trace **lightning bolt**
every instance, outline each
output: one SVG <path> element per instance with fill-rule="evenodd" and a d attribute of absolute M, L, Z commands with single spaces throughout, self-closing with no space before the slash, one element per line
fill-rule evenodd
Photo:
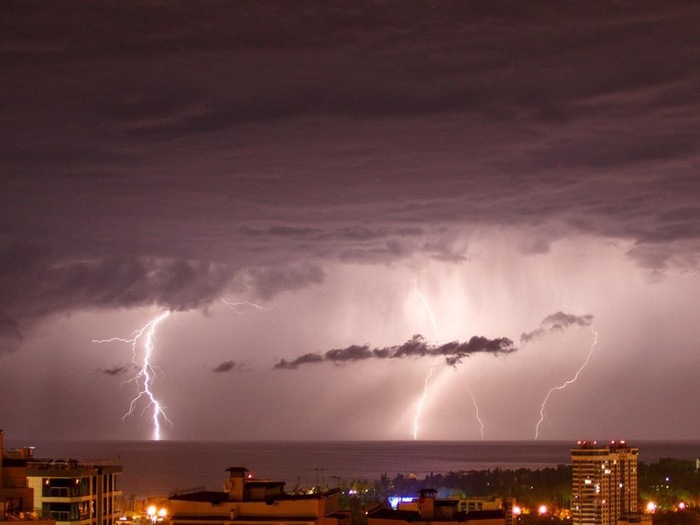
<path fill-rule="evenodd" d="M 146 405 L 141 413 L 151 408 L 152 412 L 153 439 L 157 441 L 161 439 L 161 427 L 160 422 L 161 418 L 172 424 L 165 413 L 161 404 L 155 396 L 151 388 L 155 375 L 155 370 L 151 362 L 154 345 L 153 341 L 156 329 L 160 323 L 170 316 L 170 311 L 166 310 L 141 328 L 133 332 L 131 339 L 120 338 L 116 337 L 102 340 L 92 340 L 92 342 L 100 344 L 114 342 L 119 342 L 131 344 L 132 350 L 132 361 L 139 369 L 137 374 L 126 382 L 134 382 L 137 386 L 137 395 L 132 400 L 128 411 L 122 419 L 133 415 L 138 402 L 142 398 L 146 398 Z M 140 363 L 137 362 L 137 348 L 142 344 L 143 350 L 143 357 Z"/>
<path fill-rule="evenodd" d="M 484 432 L 485 426 L 481 418 L 480 419 L 480 414 L 479 407 L 477 403 L 474 395 L 472 391 L 468 385 L 466 387 L 468 392 L 470 395 L 475 411 L 475 416 L 480 426 L 480 436 L 482 441 L 484 438 Z"/>
<path fill-rule="evenodd" d="M 429 317 L 433 330 L 434 336 L 437 341 L 437 326 L 435 318 L 434 313 L 427 300 L 423 294 L 419 291 L 416 283 L 415 293 L 418 297 L 422 304 L 424 308 L 428 313 Z"/>
<path fill-rule="evenodd" d="M 429 381 L 433 374 L 435 367 L 437 363 L 433 363 L 430 367 L 427 375 L 425 379 L 423 393 L 421 397 L 417 406 L 416 411 L 414 418 L 413 425 L 413 439 L 416 440 L 418 439 L 419 422 L 423 406 L 428 396 L 429 390 Z"/>
<path fill-rule="evenodd" d="M 423 392 L 416 407 L 416 410 L 413 422 L 413 439 L 416 440 L 418 439 L 420 417 L 425 403 L 429 394 L 430 379 L 432 376 L 437 363 L 434 362 L 430 365 L 428 373 L 425 378 Z M 425 296 L 420 292 L 416 281 L 414 290 L 422 305 L 428 314 L 433 330 L 434 337 L 437 341 L 437 326 L 434 313 Z"/>
<path fill-rule="evenodd" d="M 259 305 L 248 301 L 234 302 L 229 301 L 223 298 L 220 298 L 221 302 L 236 313 L 240 314 L 245 312 L 241 310 L 240 311 L 240 307 L 246 307 L 259 310 L 268 310 L 268 308 Z"/>
<path fill-rule="evenodd" d="M 580 374 L 588 364 L 592 355 L 598 339 L 598 333 L 591 326 L 591 330 L 594 335 L 594 339 L 591 345 L 590 349 L 584 362 L 576 372 L 573 378 L 558 386 L 553 387 L 549 390 L 542 403 L 540 409 L 540 418 L 536 425 L 535 434 L 535 439 L 538 439 L 539 435 L 539 428 L 544 419 L 544 414 L 546 405 L 551 395 L 555 391 L 564 389 L 569 385 L 575 382 L 578 378 Z"/>
<path fill-rule="evenodd" d="M 423 393 L 417 405 L 413 423 L 413 439 L 417 441 L 419 423 L 422 410 L 429 393 L 429 383 L 437 363 L 433 363 L 430 367 L 425 379 Z M 427 312 L 432 326 L 435 339 L 437 340 L 437 325 L 434 313 L 426 297 L 420 292 L 416 280 L 414 291 L 421 302 L 424 308 Z M 479 408 L 472 390 L 467 386 L 467 390 L 475 409 L 475 416 L 480 426 L 481 439 L 484 440 L 484 430 L 485 426 L 480 416 Z"/>

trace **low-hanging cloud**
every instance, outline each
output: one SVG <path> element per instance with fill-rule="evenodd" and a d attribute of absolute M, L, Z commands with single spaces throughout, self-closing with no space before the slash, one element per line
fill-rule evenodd
<path fill-rule="evenodd" d="M 227 360 L 212 368 L 212 371 L 217 373 L 233 371 L 237 366 L 236 361 L 231 360 Z"/>
<path fill-rule="evenodd" d="M 541 322 L 539 327 L 532 331 L 522 333 L 520 340 L 522 344 L 526 344 L 534 340 L 540 339 L 551 333 L 555 332 L 562 331 L 571 326 L 587 327 L 591 326 L 593 319 L 593 315 L 588 314 L 584 315 L 579 315 L 569 314 L 559 311 L 545 317 Z"/>
<path fill-rule="evenodd" d="M 98 371 L 103 373 L 107 375 L 114 376 L 122 375 L 137 368 L 134 364 L 128 364 L 126 365 L 114 365 L 109 368 L 99 368 Z"/>
<path fill-rule="evenodd" d="M 481 336 L 475 336 L 464 342 L 453 341 L 442 345 L 428 344 L 421 334 L 417 334 L 402 345 L 379 348 L 372 348 L 368 345 L 352 345 L 345 348 L 328 350 L 325 354 L 315 353 L 304 354 L 290 361 L 282 359 L 274 365 L 274 369 L 296 369 L 302 365 L 328 362 L 337 363 L 353 362 L 371 359 L 396 359 L 410 357 L 444 357 L 447 365 L 456 366 L 465 358 L 475 353 L 508 354 L 518 350 L 511 339 L 506 338 L 491 339 Z"/>

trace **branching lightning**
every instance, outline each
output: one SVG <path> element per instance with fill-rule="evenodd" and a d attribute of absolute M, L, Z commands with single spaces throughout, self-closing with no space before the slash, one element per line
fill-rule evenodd
<path fill-rule="evenodd" d="M 544 416 L 546 405 L 551 395 L 555 391 L 564 389 L 569 385 L 577 381 L 580 374 L 588 364 L 597 343 L 598 334 L 591 325 L 591 330 L 594 335 L 594 339 L 591 345 L 590 349 L 584 362 L 575 373 L 574 377 L 560 385 L 550 389 L 546 395 L 540 407 L 540 418 L 536 425 L 535 434 L 535 439 L 538 439 L 539 435 L 539 428 L 544 419 Z"/>
<path fill-rule="evenodd" d="M 268 310 L 268 308 L 248 301 L 234 302 L 229 301 L 223 298 L 220 298 L 221 302 L 236 313 L 239 314 L 245 312 L 240 308 L 244 308 L 260 310 Z"/>
<path fill-rule="evenodd" d="M 151 388 L 155 375 L 155 369 L 151 362 L 152 355 L 154 348 L 154 337 L 157 326 L 170 315 L 170 311 L 166 310 L 158 316 L 150 321 L 140 329 L 134 331 L 131 340 L 117 337 L 108 339 L 91 341 L 98 344 L 113 342 L 129 343 L 132 347 L 132 361 L 138 368 L 138 373 L 126 382 L 134 382 L 137 386 L 137 395 L 132 400 L 128 411 L 122 418 L 132 416 L 140 399 L 146 397 L 146 405 L 141 413 L 152 407 L 153 440 L 159 441 L 161 437 L 161 427 L 160 422 L 161 418 L 171 424 L 164 411 L 163 407 L 154 394 Z M 143 358 L 138 363 L 137 352 L 139 346 L 143 347 Z"/>

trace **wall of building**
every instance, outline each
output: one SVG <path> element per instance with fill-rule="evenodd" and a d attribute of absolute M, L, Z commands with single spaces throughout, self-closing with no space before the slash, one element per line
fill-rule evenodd
<path fill-rule="evenodd" d="M 227 501 L 217 503 L 171 499 L 169 503 L 169 508 L 171 515 L 180 517 L 193 516 L 222 516 L 229 517 L 232 511 L 237 518 L 250 517 L 282 516 L 303 518 L 308 517 L 318 517 L 338 511 L 338 496 L 333 496 L 326 498 L 288 499 L 273 500 L 269 503 L 262 501 L 245 502 L 237 501 Z"/>

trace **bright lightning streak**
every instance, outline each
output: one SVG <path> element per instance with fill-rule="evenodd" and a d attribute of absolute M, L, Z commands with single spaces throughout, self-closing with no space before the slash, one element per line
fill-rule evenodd
<path fill-rule="evenodd" d="M 423 393 L 416 408 L 413 424 L 413 439 L 418 440 L 418 431 L 420 418 L 422 410 L 429 393 L 429 383 L 437 363 L 433 363 L 430 367 L 427 375 L 425 379 Z M 427 299 L 419 290 L 416 281 L 415 288 L 415 293 L 421 302 L 424 308 L 427 312 L 432 326 L 435 339 L 437 340 L 437 325 L 434 313 Z M 479 407 L 472 391 L 467 385 L 467 390 L 475 409 L 475 416 L 480 426 L 480 431 L 481 439 L 484 440 L 484 430 L 485 426 L 480 416 Z"/>
<path fill-rule="evenodd" d="M 591 330 L 594 335 L 594 338 L 587 356 L 584 362 L 576 372 L 573 378 L 558 386 L 556 386 L 550 389 L 542 402 L 540 410 L 540 418 L 536 425 L 535 434 L 535 439 L 538 439 L 539 435 L 539 428 L 544 419 L 545 408 L 551 394 L 555 391 L 564 389 L 569 385 L 576 381 L 583 370 L 588 364 L 597 343 L 598 333 L 591 326 Z"/>
<path fill-rule="evenodd" d="M 418 437 L 419 421 L 423 406 L 428 396 L 429 390 L 429 381 L 433 374 L 434 369 L 437 363 L 433 363 L 430 367 L 424 383 L 424 388 L 423 393 L 421 397 L 417 406 L 413 424 L 413 439 L 417 441 Z"/>
<path fill-rule="evenodd" d="M 244 313 L 238 308 L 243 307 L 247 307 L 259 310 L 266 310 L 269 308 L 264 307 L 248 301 L 234 302 L 228 301 L 224 298 L 220 298 L 221 302 L 236 313 Z"/>
<path fill-rule="evenodd" d="M 419 422 L 423 407 L 427 399 L 429 392 L 430 379 L 432 376 L 437 363 L 430 364 L 430 367 L 428 373 L 425 378 L 423 392 L 416 407 L 416 410 L 413 423 L 413 439 L 418 440 Z M 427 312 L 433 329 L 433 335 L 436 340 L 437 338 L 437 326 L 434 313 L 426 298 L 418 289 L 416 280 L 415 287 L 415 293 L 421 302 L 424 308 Z"/>
<path fill-rule="evenodd" d="M 434 337 L 437 339 L 437 327 L 435 317 L 433 311 L 424 295 L 419 291 L 416 286 L 415 292 L 422 304 L 424 308 L 428 313 L 431 324 L 433 328 Z"/>
<path fill-rule="evenodd" d="M 137 375 L 125 382 L 133 382 L 137 384 L 138 390 L 136 397 L 132 399 L 128 412 L 122 417 L 132 416 L 139 400 L 144 397 L 148 400 L 143 412 L 152 407 L 153 439 L 157 441 L 161 439 L 161 429 L 160 422 L 161 418 L 170 423 L 160 403 L 153 393 L 151 388 L 155 375 L 155 370 L 151 362 L 154 345 L 153 341 L 156 329 L 160 323 L 169 316 L 171 312 L 167 310 L 138 330 L 134 331 L 131 339 L 117 338 L 118 337 L 102 340 L 93 340 L 92 343 L 124 342 L 132 345 L 132 361 L 139 369 Z M 137 363 L 137 348 L 140 342 L 142 338 L 144 354 L 141 363 Z"/>
<path fill-rule="evenodd" d="M 480 432 L 481 440 L 485 439 L 484 438 L 484 430 L 485 426 L 480 416 L 480 411 L 474 395 L 474 394 L 467 384 L 467 390 L 470 395 L 473 404 L 475 409 L 475 416 L 480 426 Z"/>

